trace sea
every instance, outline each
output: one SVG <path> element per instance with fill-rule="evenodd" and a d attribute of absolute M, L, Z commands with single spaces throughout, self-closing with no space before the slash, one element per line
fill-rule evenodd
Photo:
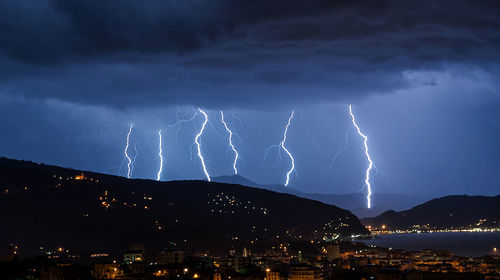
<path fill-rule="evenodd" d="M 360 241 L 369 245 L 373 245 L 381 247 L 404 249 L 410 250 L 437 249 L 448 250 L 457 255 L 474 257 L 497 254 L 500 255 L 500 232 L 447 232 L 431 233 L 391 234 L 379 235 L 372 239 Z M 497 248 L 497 253 L 493 248 Z"/>

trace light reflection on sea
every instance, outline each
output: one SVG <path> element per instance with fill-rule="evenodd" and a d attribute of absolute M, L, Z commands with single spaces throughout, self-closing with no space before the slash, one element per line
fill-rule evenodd
<path fill-rule="evenodd" d="M 494 255 L 493 248 L 497 248 L 500 255 L 500 232 L 442 232 L 443 233 L 397 234 L 379 235 L 377 238 L 368 240 L 360 240 L 369 245 L 373 245 L 383 247 L 389 247 L 401 249 L 415 250 L 428 249 L 439 249 L 448 250 L 457 255 L 468 256 L 473 256 Z"/>

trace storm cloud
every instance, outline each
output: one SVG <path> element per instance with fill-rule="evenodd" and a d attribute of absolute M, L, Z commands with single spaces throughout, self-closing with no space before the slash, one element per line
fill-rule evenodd
<path fill-rule="evenodd" d="M 103 105 L 120 108 L 179 105 L 200 105 L 210 107 L 255 107 L 327 102 L 354 102 L 373 94 L 387 94 L 414 86 L 413 72 L 452 72 L 458 69 L 479 69 L 493 74 L 498 73 L 500 38 L 499 5 L 497 1 L 418 1 L 287 1 L 199 0 L 177 1 L 40 1 L 0 1 L 1 90 L 5 94 L 40 99 L 52 98 L 84 104 Z M 429 85 L 440 82 L 430 78 L 418 81 Z"/>

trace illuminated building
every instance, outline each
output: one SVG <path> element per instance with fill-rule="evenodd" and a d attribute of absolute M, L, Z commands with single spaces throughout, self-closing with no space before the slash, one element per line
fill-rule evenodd
<path fill-rule="evenodd" d="M 132 264 L 138 262 L 143 262 L 145 257 L 144 250 L 138 249 L 134 250 L 129 250 L 124 253 L 124 263 L 127 264 Z"/>
<path fill-rule="evenodd" d="M 265 280 L 280 280 L 280 273 L 275 271 L 271 271 L 270 269 L 266 269 L 266 276 Z"/>
<path fill-rule="evenodd" d="M 129 264 L 127 268 L 128 271 L 126 272 L 130 275 L 142 275 L 145 273 L 146 269 L 146 264 L 142 262 L 134 262 L 136 263 Z"/>
<path fill-rule="evenodd" d="M 181 264 L 184 260 L 184 255 L 185 257 L 184 251 L 178 250 L 162 250 L 161 252 L 157 254 L 156 258 L 156 262 L 161 265 L 170 264 Z"/>
<path fill-rule="evenodd" d="M 120 269 L 118 264 L 111 263 L 111 264 L 105 263 L 107 264 L 94 264 L 94 266 L 92 272 L 94 278 L 99 279 L 116 279 L 122 275 L 123 271 Z"/>
<path fill-rule="evenodd" d="M 137 263 L 137 262 L 141 263 L 145 261 L 145 257 L 144 246 L 143 244 L 135 243 L 134 243 L 129 246 L 128 250 L 124 253 L 124 263 L 127 264 Z"/>
<path fill-rule="evenodd" d="M 233 268 L 236 272 L 241 273 L 247 273 L 250 265 L 251 265 L 251 259 L 249 258 L 242 257 L 238 256 L 233 259 Z"/>
<path fill-rule="evenodd" d="M 326 251 L 327 249 L 327 257 L 328 261 L 332 261 L 335 259 L 341 258 L 340 257 L 340 248 L 338 244 L 335 244 L 327 246 Z"/>
<path fill-rule="evenodd" d="M 70 279 L 80 279 L 81 275 L 81 273 L 80 269 L 76 266 L 69 264 L 59 264 L 59 265 L 51 267 L 48 271 L 45 271 L 41 273 L 41 280 L 49 280 Z"/>
<path fill-rule="evenodd" d="M 244 258 L 249 257 L 250 253 L 248 249 L 247 248 L 243 248 L 243 253 L 242 254 Z"/>
<path fill-rule="evenodd" d="M 289 280 L 311 280 L 322 279 L 318 277 L 317 278 L 314 268 L 310 266 L 306 265 L 292 265 L 290 269 Z"/>

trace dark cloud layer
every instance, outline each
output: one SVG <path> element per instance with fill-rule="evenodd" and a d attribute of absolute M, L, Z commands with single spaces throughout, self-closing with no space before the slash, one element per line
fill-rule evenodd
<path fill-rule="evenodd" d="M 324 14 L 325 10 L 344 6 L 346 2 L 318 1 L 304 5 L 303 1 L 252 1 L 228 0 L 204 1 L 200 0 L 174 1 L 139 1 L 135 0 L 115 1 L 65 1 L 53 0 L 48 2 L 44 1 L 15 2 L 6 0 L 3 6 L 2 23 L 7 44 L 3 47 L 11 56 L 30 61 L 43 61 L 64 59 L 67 55 L 86 55 L 90 56 L 122 51 L 133 51 L 143 53 L 172 51 L 181 52 L 191 51 L 214 42 L 221 34 L 233 34 L 236 27 L 243 27 L 263 21 L 291 18 L 303 15 L 308 17 Z"/>
<path fill-rule="evenodd" d="M 111 1 L 96 1 L 34 0 L 30 1 L 0 1 L 0 60 L 3 66 L 0 75 L 1 89 L 7 94 L 38 98 L 52 98 L 89 104 L 101 104 L 119 107 L 182 104 L 213 106 L 255 106 L 283 104 L 284 98 L 291 106 L 295 103 L 329 101 L 351 102 L 368 94 L 387 93 L 410 86 L 406 71 L 448 71 L 456 65 L 495 71 L 499 60 L 500 38 L 499 1 L 361 1 L 237 0 L 137 1 L 133 0 Z"/>

